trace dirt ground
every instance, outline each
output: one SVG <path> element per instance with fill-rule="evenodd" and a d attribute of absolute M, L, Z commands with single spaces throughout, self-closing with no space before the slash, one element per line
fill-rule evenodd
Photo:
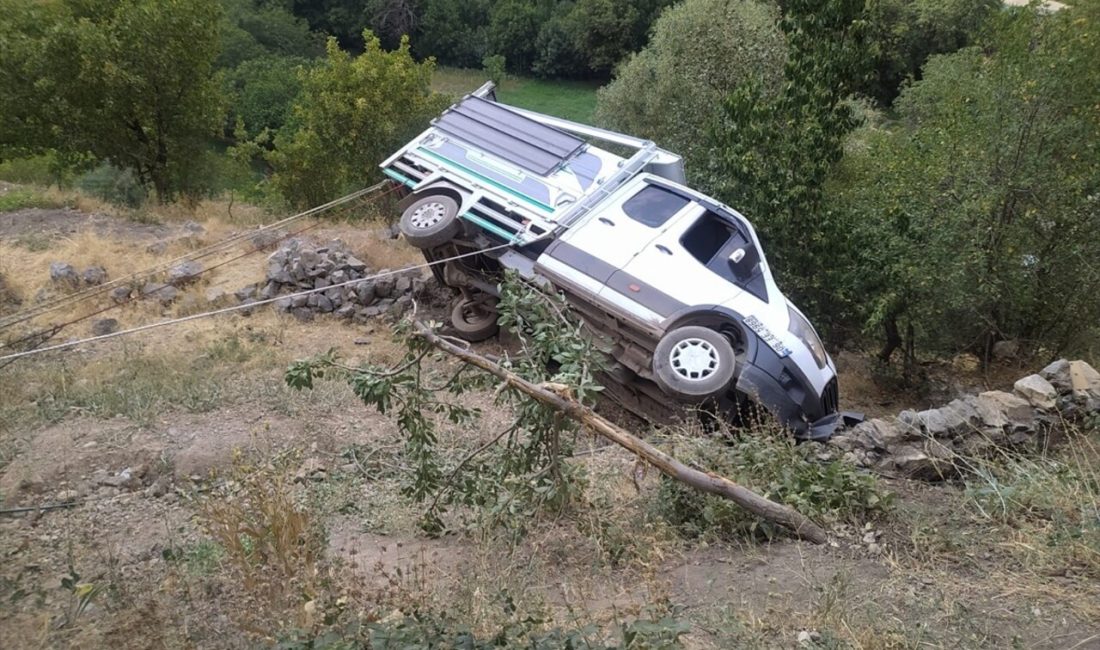
<path fill-rule="evenodd" d="M 258 592 L 239 580 L 211 538 L 208 499 L 240 476 L 242 459 L 285 477 L 325 530 L 325 567 L 338 567 L 334 584 L 377 601 L 454 606 L 478 620 L 488 620 L 497 593 L 550 615 L 556 624 L 670 616 L 689 622 L 686 647 L 1100 648 L 1100 585 L 1070 570 L 1041 576 L 1005 554 L 1006 536 L 990 534 L 990 523 L 962 510 L 960 487 L 885 480 L 898 499 L 893 515 L 866 528 L 834 527 L 834 543 L 823 548 L 787 539 L 734 543 L 676 537 L 657 527 L 634 528 L 657 484 L 649 474 L 638 483 L 634 459 L 618 449 L 595 451 L 583 460 L 603 491 L 613 494 L 632 548 L 624 560 L 608 561 L 604 539 L 583 535 L 574 521 L 539 521 L 521 540 L 477 531 L 427 539 L 416 527 L 420 509 L 401 496 L 401 441 L 393 421 L 362 406 L 346 386 L 328 382 L 305 394 L 284 387 L 281 371 L 294 359 L 337 349 L 345 359 L 390 362 L 400 357 L 386 320 L 364 326 L 321 318 L 307 324 L 267 311 L 195 322 L 53 354 L 0 368 L 0 634 L 3 647 L 239 648 L 270 642 L 291 619 L 256 624 L 245 611 Z M 101 264 L 116 278 L 246 227 L 198 213 L 199 231 L 180 219 L 148 224 L 73 210 L 25 210 L 0 215 L 0 274 L 27 307 L 48 284 L 48 262 L 60 258 L 78 265 Z M 877 415 L 939 402 L 976 387 L 1002 387 L 1020 372 L 1011 366 L 982 371 L 966 360 L 929 370 L 931 388 L 916 397 L 890 386 L 860 351 L 840 351 L 842 407 Z M 413 262 L 416 257 L 376 227 L 343 223 L 323 226 L 309 234 L 321 240 L 340 237 L 375 268 Z M 263 256 L 255 255 L 218 270 L 187 294 L 197 296 L 212 285 L 232 290 L 263 275 Z M 178 315 L 185 305 L 129 305 L 107 314 L 127 326 Z M 462 450 L 482 440 L 505 415 L 493 413 L 490 396 L 477 396 L 488 415 L 486 430 L 448 432 L 442 443 Z M 316 594 L 297 615 L 309 623 Z M 58 339 L 88 334 L 85 322 Z M 18 330 L 57 321 L 53 313 Z"/>

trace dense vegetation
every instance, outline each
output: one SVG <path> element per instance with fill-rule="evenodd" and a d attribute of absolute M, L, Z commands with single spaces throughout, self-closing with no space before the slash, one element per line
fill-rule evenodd
<path fill-rule="evenodd" d="M 649 138 L 686 156 L 691 183 L 741 210 L 756 223 L 779 281 L 833 339 L 874 335 L 886 360 L 900 348 L 911 367 L 917 353 L 988 352 L 998 339 L 1015 339 L 1043 355 L 1081 346 L 1100 316 L 1100 278 L 1093 262 L 1100 253 L 1097 200 L 1100 190 L 1100 75 L 1100 8 L 1086 1 L 1059 12 L 1004 8 L 994 0 L 680 0 L 419 0 L 163 0 L 0 0 L 0 116 L 0 158 L 28 169 L 46 167 L 58 183 L 80 175 L 79 184 L 123 204 L 200 198 L 232 189 L 254 201 L 296 205 L 316 204 L 377 177 L 375 163 L 451 99 L 433 83 L 434 65 L 485 69 L 474 79 L 505 75 L 603 81 L 594 121 Z"/>

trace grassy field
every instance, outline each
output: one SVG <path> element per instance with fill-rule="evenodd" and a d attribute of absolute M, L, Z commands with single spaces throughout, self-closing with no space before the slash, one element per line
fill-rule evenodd
<path fill-rule="evenodd" d="M 579 81 L 549 81 L 529 78 L 509 76 L 502 83 L 497 96 L 501 101 L 521 107 L 584 123 L 590 123 L 596 106 L 596 91 L 599 86 L 595 83 Z M 440 67 L 436 70 L 433 80 L 433 85 L 437 91 L 457 96 L 473 91 L 487 80 L 485 73 L 480 70 Z"/>

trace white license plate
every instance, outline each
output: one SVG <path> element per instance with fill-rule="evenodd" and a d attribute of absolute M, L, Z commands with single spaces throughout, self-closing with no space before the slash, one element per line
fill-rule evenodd
<path fill-rule="evenodd" d="M 744 323 L 755 333 L 774 351 L 782 358 L 790 355 L 791 351 L 782 341 L 779 337 L 774 334 L 758 319 L 754 316 L 750 316 L 744 319 Z"/>

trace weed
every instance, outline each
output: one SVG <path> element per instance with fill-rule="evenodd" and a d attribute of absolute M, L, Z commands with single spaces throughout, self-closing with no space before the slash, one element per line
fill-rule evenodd
<path fill-rule="evenodd" d="M 309 512 L 298 503 L 292 490 L 290 468 L 295 457 L 291 455 L 277 460 L 272 464 L 251 465 L 239 451 L 235 456 L 230 480 L 217 491 L 222 494 L 202 500 L 200 517 L 209 534 L 225 551 L 227 560 L 237 568 L 250 588 L 269 575 L 281 579 L 292 579 L 311 569 L 318 559 L 323 543 L 323 535 Z"/>
<path fill-rule="evenodd" d="M 782 431 L 770 426 L 759 426 L 736 438 L 730 437 L 718 438 L 695 435 L 680 435 L 676 440 L 676 456 L 755 490 L 762 496 L 790 506 L 804 515 L 827 522 L 861 523 L 881 515 L 891 507 L 892 496 L 881 488 L 873 477 L 840 460 L 823 461 L 816 458 L 814 445 L 797 445 Z M 780 530 L 727 500 L 703 494 L 676 481 L 663 477 L 655 504 L 657 512 L 682 533 L 690 537 L 711 534 L 726 538 L 761 535 L 768 538 L 774 537 Z"/>
<path fill-rule="evenodd" d="M 1008 528 L 1017 535 L 1041 543 L 1015 543 L 1010 546 L 1028 565 L 1045 572 L 1077 572 L 1100 577 L 1100 449 L 1098 431 L 1090 421 L 1082 427 L 1068 425 L 1064 442 L 1050 452 L 1034 458 L 1015 454 L 1005 454 L 991 458 L 970 458 L 967 464 L 965 500 L 980 519 Z"/>
<path fill-rule="evenodd" d="M 168 562 L 179 562 L 189 575 L 200 577 L 213 575 L 221 565 L 225 555 L 224 549 L 213 540 L 203 540 L 183 549 L 168 547 L 162 551 L 162 558 Z"/>
<path fill-rule="evenodd" d="M 61 208 L 62 204 L 47 196 L 32 189 L 24 188 L 11 188 L 9 189 L 0 189 L 0 212 L 4 212 L 32 208 Z"/>

